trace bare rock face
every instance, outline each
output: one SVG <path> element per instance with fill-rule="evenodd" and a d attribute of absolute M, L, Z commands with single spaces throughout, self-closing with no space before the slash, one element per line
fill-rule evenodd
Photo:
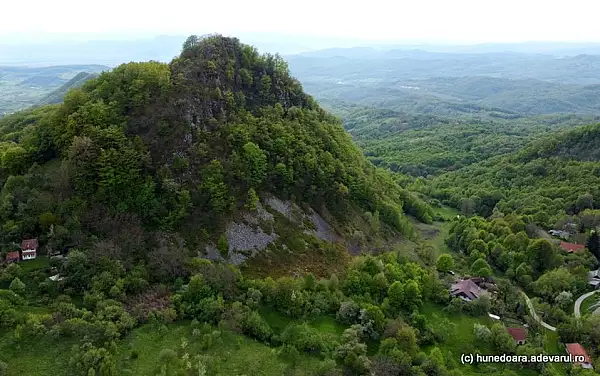
<path fill-rule="evenodd" d="M 277 240 L 280 236 L 270 226 L 269 230 L 260 226 L 266 223 L 272 223 L 276 220 L 273 214 L 269 213 L 262 204 L 258 203 L 255 211 L 243 213 L 242 221 L 233 221 L 228 224 L 225 234 L 228 244 L 228 252 L 226 260 L 214 244 L 207 244 L 204 257 L 216 261 L 226 261 L 238 266 L 251 257 L 266 249 L 268 245 Z M 307 213 L 291 201 L 281 200 L 275 197 L 270 197 L 263 201 L 266 206 L 282 215 L 293 223 L 299 226 L 299 232 L 304 223 L 309 221 L 312 225 L 313 229 L 305 229 L 304 233 L 328 242 L 340 242 L 344 240 L 327 221 L 311 208 Z M 288 248 L 284 243 L 282 247 Z"/>

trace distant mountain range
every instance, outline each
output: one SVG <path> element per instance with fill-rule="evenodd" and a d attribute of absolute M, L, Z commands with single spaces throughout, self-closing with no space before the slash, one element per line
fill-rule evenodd
<path fill-rule="evenodd" d="M 600 54 L 600 43 L 575 43 L 541 42 L 464 45 L 454 45 L 413 41 L 396 42 L 392 41 L 374 41 L 343 38 L 332 38 L 264 33 L 246 33 L 237 35 L 242 42 L 256 46 L 262 52 L 276 53 L 287 55 L 303 53 L 307 56 L 330 57 L 336 56 L 355 57 L 396 55 L 396 57 L 433 58 L 438 54 L 523 54 L 530 55 L 543 54 L 555 56 L 574 56 L 583 54 L 596 55 Z M 179 53 L 186 35 L 135 36 L 107 36 L 102 40 L 102 36 L 94 35 L 93 39 L 85 40 L 81 37 L 75 39 L 66 35 L 64 40 L 43 38 L 26 38 L 17 43 L 20 39 L 0 39 L 0 65 L 26 65 L 31 66 L 85 64 L 101 64 L 113 67 L 125 62 L 152 60 L 167 62 Z"/>

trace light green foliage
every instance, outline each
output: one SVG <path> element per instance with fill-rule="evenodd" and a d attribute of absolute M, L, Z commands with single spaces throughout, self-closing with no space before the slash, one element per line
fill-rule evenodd
<path fill-rule="evenodd" d="M 443 272 L 447 272 L 453 269 L 454 267 L 454 261 L 451 255 L 447 254 L 441 254 L 438 258 L 436 262 L 436 267 L 438 271 Z"/>
<path fill-rule="evenodd" d="M 71 357 L 69 361 L 69 370 L 70 374 L 80 376 L 87 376 L 91 375 L 100 376 L 114 376 L 118 375 L 116 364 L 114 357 L 106 348 L 97 348 L 88 342 L 80 346 L 74 346 L 71 353 Z"/>
<path fill-rule="evenodd" d="M 492 345 L 498 355 L 499 354 L 511 353 L 516 350 L 516 346 L 514 340 L 502 324 L 496 323 L 491 326 L 491 339 Z"/>
<path fill-rule="evenodd" d="M 248 191 L 246 198 L 245 206 L 247 209 L 252 211 L 256 209 L 259 202 L 259 198 L 254 189 L 255 188 L 250 188 Z"/>
<path fill-rule="evenodd" d="M 489 265 L 486 261 L 485 259 L 479 258 L 472 264 L 470 269 L 471 273 L 475 276 L 484 277 L 489 277 L 492 275 L 492 271 Z"/>

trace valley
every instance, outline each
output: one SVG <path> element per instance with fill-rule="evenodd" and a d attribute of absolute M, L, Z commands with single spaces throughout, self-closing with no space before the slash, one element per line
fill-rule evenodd
<path fill-rule="evenodd" d="M 462 364 L 461 354 L 564 355 L 577 344 L 586 351 L 586 362 L 600 368 L 600 317 L 590 308 L 597 304 L 592 274 L 600 265 L 600 139 L 597 55 L 557 56 L 521 53 L 472 53 L 361 49 L 333 49 L 281 56 L 262 53 L 232 37 L 190 35 L 174 60 L 125 63 L 111 70 L 97 65 L 46 69 L 44 85 L 14 94 L 42 72 L 30 70 L 8 76 L 2 104 L 8 113 L 0 119 L 0 258 L 0 375 L 201 375 L 428 376 L 595 375 L 597 371 L 571 363 Z M 35 261 L 22 257 L 33 252 Z"/>

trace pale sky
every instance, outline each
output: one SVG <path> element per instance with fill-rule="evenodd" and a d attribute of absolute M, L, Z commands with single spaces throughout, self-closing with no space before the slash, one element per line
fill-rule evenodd
<path fill-rule="evenodd" d="M 4 38 L 17 35 L 30 35 L 51 36 L 57 33 L 97 33 L 119 35 L 137 33 L 160 34 L 198 34 L 215 32 L 230 35 L 245 32 L 265 32 L 283 34 L 353 38 L 365 40 L 399 40 L 444 41 L 470 43 L 536 41 L 557 41 L 600 42 L 600 30 L 597 19 L 600 9 L 600 0 L 401 0 L 362 0 L 304 0 L 296 1 L 274 0 L 174 0 L 165 1 L 147 0 L 106 0 L 91 2 L 79 0 L 4 0 L 1 8 L 0 36 Z"/>

